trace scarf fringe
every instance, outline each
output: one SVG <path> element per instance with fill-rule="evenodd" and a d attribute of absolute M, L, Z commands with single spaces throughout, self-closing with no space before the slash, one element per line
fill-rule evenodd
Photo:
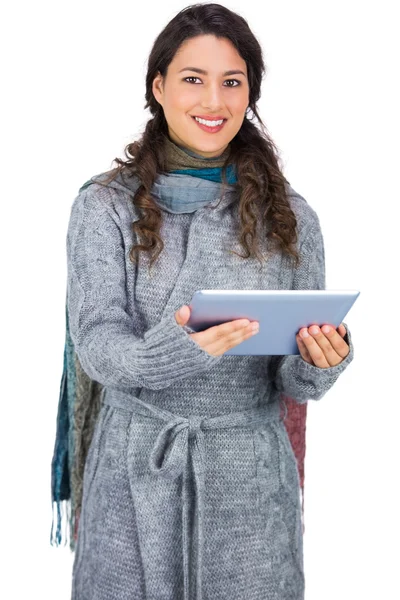
<path fill-rule="evenodd" d="M 70 534 L 74 529 L 73 517 L 71 507 L 71 499 L 67 500 L 57 501 L 52 501 L 52 522 L 50 538 L 50 545 L 58 547 L 62 545 L 65 547 L 69 541 L 69 543 L 71 552 L 75 550 L 75 541 L 74 536 Z M 64 535 L 62 535 L 62 528 L 64 528 Z M 63 540 L 65 544 L 61 544 Z M 57 525 L 55 530 L 55 524 Z"/>

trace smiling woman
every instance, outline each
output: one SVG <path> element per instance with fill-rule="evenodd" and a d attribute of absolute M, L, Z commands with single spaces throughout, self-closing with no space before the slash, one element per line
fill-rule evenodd
<path fill-rule="evenodd" d="M 303 343 L 304 356 L 225 356 L 226 351 L 253 335 L 247 319 L 228 322 L 196 333 L 187 326 L 192 295 L 199 289 L 325 289 L 324 244 L 317 214 L 283 176 L 277 151 L 256 111 L 264 68 L 261 47 L 243 17 L 218 4 L 200 4 L 186 7 L 171 20 L 153 43 L 146 78 L 146 106 L 152 114 L 140 139 L 129 144 L 116 169 L 93 177 L 82 185 L 73 204 L 67 234 L 67 323 L 65 361 L 60 397 L 57 437 L 52 466 L 52 496 L 57 505 L 71 494 L 72 529 L 76 536 L 72 600 L 155 600 L 304 600 L 301 476 L 285 427 L 291 406 L 303 411 L 293 437 L 304 451 L 304 411 L 307 401 L 321 399 L 354 357 L 349 329 L 318 333 Z M 329 363 L 319 365 L 318 345 L 326 354 Z M 249 108 L 258 120 L 259 128 L 248 116 Z M 283 418 L 281 408 L 289 409 Z"/>

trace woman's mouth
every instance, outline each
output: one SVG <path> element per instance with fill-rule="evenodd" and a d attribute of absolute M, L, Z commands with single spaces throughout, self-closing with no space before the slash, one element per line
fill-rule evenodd
<path fill-rule="evenodd" d="M 204 131 L 211 133 L 216 133 L 220 131 L 224 126 L 226 119 L 223 120 L 222 124 L 214 126 L 209 126 L 204 123 L 200 122 L 193 116 L 192 118 L 197 125 Z"/>

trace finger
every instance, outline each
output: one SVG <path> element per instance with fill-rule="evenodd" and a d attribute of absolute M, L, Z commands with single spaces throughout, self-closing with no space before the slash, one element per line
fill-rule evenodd
<path fill-rule="evenodd" d="M 189 306 L 185 305 L 179 308 L 175 313 L 175 318 L 177 323 L 182 326 L 186 324 L 189 319 L 190 315 L 190 308 L 188 312 L 188 307 Z"/>
<path fill-rule="evenodd" d="M 330 343 L 336 354 L 340 356 L 340 362 L 349 354 L 350 350 L 349 346 L 344 340 L 342 335 L 333 327 L 328 325 L 324 325 L 321 329 L 322 333 Z M 345 336 L 347 332 L 345 328 L 342 324 L 338 327 L 345 331 Z"/>
<path fill-rule="evenodd" d="M 347 334 L 346 328 L 344 326 L 342 322 L 337 329 L 338 333 L 344 338 Z"/>
<path fill-rule="evenodd" d="M 314 338 L 314 334 L 309 333 L 311 327 L 308 329 L 303 327 L 300 331 L 301 338 L 305 345 L 308 351 L 315 366 L 322 368 L 328 368 L 332 366 L 328 361 L 324 351 Z"/>
<path fill-rule="evenodd" d="M 321 329 L 314 325 L 308 330 L 322 350 L 326 359 L 330 366 L 337 366 L 349 352 L 349 348 L 343 339 L 333 327 L 325 324 Z"/>
<path fill-rule="evenodd" d="M 308 332 L 312 335 L 313 338 L 317 343 L 319 347 L 322 351 L 326 360 L 330 366 L 335 366 L 342 361 L 342 357 L 336 351 L 334 346 L 332 345 L 331 340 L 337 336 L 343 341 L 335 329 L 334 329 L 328 325 L 324 325 L 324 332 L 322 332 L 321 328 L 316 325 L 314 325 L 308 328 Z"/>
<path fill-rule="evenodd" d="M 303 359 L 310 364 L 314 364 L 311 357 L 306 346 L 300 336 L 297 333 L 296 338 L 296 339 L 300 353 Z"/>

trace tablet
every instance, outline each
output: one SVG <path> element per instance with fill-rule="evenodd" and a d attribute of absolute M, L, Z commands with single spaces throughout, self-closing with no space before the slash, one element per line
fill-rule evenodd
<path fill-rule="evenodd" d="M 213 290 L 199 290 L 195 292 L 190 303 L 191 315 L 187 325 L 195 332 L 203 331 L 209 327 L 233 320 L 245 318 L 258 321 L 260 325 L 259 333 L 225 352 L 224 355 L 289 355 L 300 354 L 296 340 L 296 335 L 300 328 L 315 324 L 321 326 L 327 323 L 338 328 L 361 292 L 353 290 Z"/>

